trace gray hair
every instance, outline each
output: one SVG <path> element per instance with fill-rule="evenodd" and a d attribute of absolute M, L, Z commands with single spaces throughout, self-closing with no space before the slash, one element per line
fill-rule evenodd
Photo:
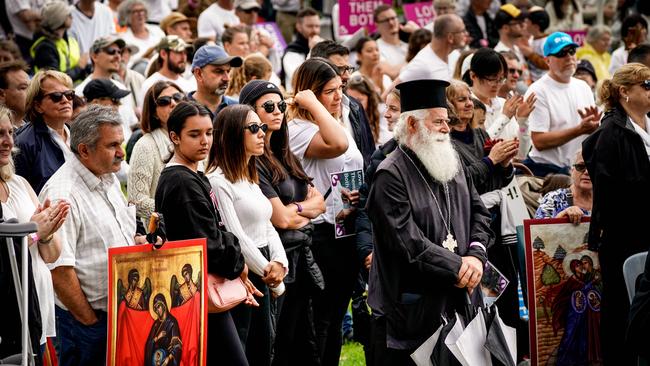
<path fill-rule="evenodd" d="M 419 121 L 423 120 L 427 117 L 428 111 L 427 109 L 420 109 L 416 110 L 413 110 L 401 113 L 399 118 L 396 124 L 395 124 L 393 132 L 395 139 L 401 143 L 408 143 L 408 128 L 407 122 L 409 117 L 413 117 L 415 120 Z"/>
<path fill-rule="evenodd" d="M 121 115 L 111 107 L 93 104 L 90 104 L 87 109 L 79 114 L 72 123 L 70 130 L 70 148 L 75 155 L 79 156 L 78 147 L 81 143 L 87 146 L 91 149 L 94 149 L 100 137 L 100 128 L 105 125 L 110 126 L 122 126 Z"/>
<path fill-rule="evenodd" d="M 611 35 L 612 33 L 611 28 L 605 25 L 595 25 L 590 27 L 586 35 L 585 39 L 588 43 L 592 43 L 596 41 L 600 38 L 605 34 L 607 33 Z"/>
<path fill-rule="evenodd" d="M 146 3 L 141 0 L 126 0 L 119 5 L 117 10 L 118 12 L 118 22 L 120 26 L 130 26 L 130 17 L 132 9 L 135 5 L 140 5 L 144 6 L 149 15 L 149 9 Z"/>

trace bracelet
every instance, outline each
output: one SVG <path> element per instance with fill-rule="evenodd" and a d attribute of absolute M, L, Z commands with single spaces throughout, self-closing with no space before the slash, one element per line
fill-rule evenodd
<path fill-rule="evenodd" d="M 292 204 L 296 205 L 297 209 L 297 212 L 300 213 L 304 210 L 303 209 L 302 207 L 299 203 L 295 202 L 292 202 Z"/>
<path fill-rule="evenodd" d="M 43 245 L 47 245 L 51 242 L 53 238 L 53 234 L 47 237 L 48 238 L 38 240 L 38 243 Z"/>

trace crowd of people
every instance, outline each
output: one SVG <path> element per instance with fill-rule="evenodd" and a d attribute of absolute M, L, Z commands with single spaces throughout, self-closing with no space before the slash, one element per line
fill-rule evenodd
<path fill-rule="evenodd" d="M 409 365 L 410 355 L 440 326 L 440 316 L 463 305 L 466 291 L 478 302 L 477 287 L 488 259 L 513 284 L 496 300 L 504 323 L 518 330 L 518 362 L 529 357 L 527 324 L 520 315 L 517 289 L 523 269 L 508 205 L 498 194 L 504 187 L 526 181 L 528 210 L 533 218 L 565 218 L 576 224 L 591 216 L 587 248 L 598 253 L 603 298 L 599 328 L 601 351 L 587 356 L 594 364 L 629 365 L 650 352 L 638 342 L 647 321 L 650 266 L 640 281 L 639 295 L 630 307 L 621 268 L 626 258 L 650 248 L 642 233 L 650 183 L 650 73 L 649 2 L 642 0 L 433 0 L 434 20 L 424 27 L 405 20 L 392 5 L 377 5 L 372 15 L 376 32 L 342 36 L 336 26 L 327 40 L 320 20 L 329 11 L 338 25 L 337 10 L 312 0 L 313 9 L 296 0 L 155 1 L 151 0 L 11 0 L 0 7 L 0 199 L 3 218 L 37 222 L 39 231 L 30 235 L 30 332 L 34 355 L 43 362 L 51 339 L 60 365 L 98 365 L 106 363 L 108 295 L 107 248 L 197 238 L 207 239 L 207 272 L 230 279 L 241 278 L 248 292 L 247 300 L 231 310 L 207 315 L 207 365 L 338 365 L 345 336 L 362 342 L 367 365 Z M 363 171 L 363 184 L 357 189 L 333 194 L 331 173 Z M 19 326 L 2 328 L 0 356 L 21 352 Z M 154 212 L 164 217 L 164 234 L 148 236 L 147 223 Z M 1 286 L 6 299 L 15 298 L 9 270 L 2 269 Z M 354 235 L 339 237 L 335 229 L 343 222 L 354 226 Z M 255 24 L 267 21 L 278 24 L 278 36 Z M 584 43 L 578 44 L 569 33 L 584 32 Z M 345 316 L 352 301 L 353 323 Z M 180 364 L 171 353 L 167 364 Z M 336 211 L 341 200 L 347 209 Z"/>

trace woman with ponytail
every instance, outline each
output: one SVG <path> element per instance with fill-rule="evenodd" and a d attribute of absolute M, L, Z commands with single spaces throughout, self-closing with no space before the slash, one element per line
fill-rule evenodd
<path fill-rule="evenodd" d="M 226 92 L 226 96 L 238 99 L 241 90 L 250 80 L 270 80 L 272 76 L 272 65 L 270 61 L 260 53 L 254 53 L 245 57 L 241 67 L 232 69 L 230 75 L 230 82 Z"/>

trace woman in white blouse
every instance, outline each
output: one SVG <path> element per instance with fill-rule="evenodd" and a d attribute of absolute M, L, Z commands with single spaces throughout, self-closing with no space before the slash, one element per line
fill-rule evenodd
<path fill-rule="evenodd" d="M 268 125 L 262 124 L 258 116 L 249 105 L 234 105 L 225 108 L 218 115 L 214 123 L 214 141 L 210 151 L 207 175 L 217 198 L 218 208 L 227 229 L 238 237 L 243 255 L 249 270 L 249 278 L 264 295 L 259 301 L 260 307 L 255 309 L 245 306 L 239 306 L 231 311 L 250 364 L 270 364 L 273 332 L 271 325 L 270 295 L 279 296 L 285 291 L 283 281 L 288 269 L 288 260 L 281 241 L 271 222 L 272 206 L 259 187 L 255 157 L 264 154 L 264 138 Z"/>
<path fill-rule="evenodd" d="M 32 272 L 38 296 L 42 325 L 42 332 L 40 336 L 40 345 L 44 345 L 47 337 L 55 337 L 54 293 L 51 276 L 46 263 L 52 263 L 59 257 L 61 246 L 56 232 L 63 223 L 69 211 L 69 203 L 62 201 L 52 204 L 47 199 L 41 206 L 34 191 L 25 179 L 15 174 L 11 157 L 11 153 L 14 146 L 13 137 L 13 128 L 10 118 L 11 111 L 0 105 L 0 199 L 4 220 L 15 218 L 22 223 L 31 221 L 37 223 L 39 231 L 28 236 L 28 241 L 32 266 Z M 6 250 L 3 245 L 2 250 Z"/>
<path fill-rule="evenodd" d="M 128 176 L 127 189 L 129 201 L 135 204 L 138 217 L 147 223 L 151 213 L 155 210 L 154 198 L 160 175 L 173 150 L 173 146 L 167 131 L 167 121 L 170 114 L 178 102 L 184 99 L 184 95 L 181 90 L 176 84 L 166 81 L 160 81 L 153 85 L 147 92 L 144 99 L 141 126 L 144 134 L 136 143 L 131 154 L 130 167 Z"/>

